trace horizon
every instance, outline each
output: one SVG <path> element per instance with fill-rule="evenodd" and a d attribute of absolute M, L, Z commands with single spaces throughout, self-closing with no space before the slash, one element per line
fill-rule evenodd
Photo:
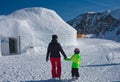
<path fill-rule="evenodd" d="M 7 0 L 1 0 L 0 7 L 0 15 L 7 15 L 17 10 L 25 8 L 34 7 L 41 7 L 51 9 L 55 11 L 63 20 L 68 21 L 72 19 L 81 14 L 89 12 L 102 12 L 106 10 L 110 10 L 119 9 L 120 7 L 119 2 L 120 4 L 120 0 L 108 0 L 110 1 L 104 0 L 97 1 L 95 0 L 64 0 L 66 1 L 62 0 L 57 0 L 59 1 L 53 0 L 21 0 L 19 1 L 15 0 L 11 1 Z"/>

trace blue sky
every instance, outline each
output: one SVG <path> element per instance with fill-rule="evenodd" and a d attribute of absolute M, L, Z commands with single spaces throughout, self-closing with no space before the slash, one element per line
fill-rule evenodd
<path fill-rule="evenodd" d="M 120 8 L 120 0 L 0 0 L 0 14 L 3 15 L 9 14 L 16 10 L 29 7 L 43 7 L 55 10 L 65 21 L 71 20 L 73 18 L 83 13 L 90 12 L 101 12 L 105 10 L 111 10 Z"/>

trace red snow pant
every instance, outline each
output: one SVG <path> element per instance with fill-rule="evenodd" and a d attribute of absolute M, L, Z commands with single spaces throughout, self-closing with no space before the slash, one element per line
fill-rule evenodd
<path fill-rule="evenodd" d="M 58 77 L 59 79 L 61 76 L 61 59 L 59 58 L 50 58 L 52 68 L 51 72 L 52 74 L 52 78 Z"/>

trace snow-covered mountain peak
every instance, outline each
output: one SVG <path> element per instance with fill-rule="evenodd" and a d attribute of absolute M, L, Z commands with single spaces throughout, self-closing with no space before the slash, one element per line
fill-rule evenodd
<path fill-rule="evenodd" d="M 115 9 L 117 10 L 112 10 L 111 13 L 112 16 L 117 19 L 120 20 L 120 9 Z"/>
<path fill-rule="evenodd" d="M 88 14 L 93 14 L 97 12 L 95 12 L 88 12 Z"/>
<path fill-rule="evenodd" d="M 113 11 L 107 10 L 103 12 L 89 13 L 85 13 L 80 15 L 69 21 L 68 20 L 68 24 L 69 24 L 74 27 L 77 31 L 77 32 L 81 34 L 81 33 L 84 34 L 96 34 L 98 37 L 103 38 L 109 39 L 112 40 L 120 41 L 119 37 L 120 33 L 120 14 L 119 16 L 120 12 L 120 9 L 118 9 Z"/>
<path fill-rule="evenodd" d="M 103 14 L 108 15 L 112 12 L 109 10 L 105 10 L 103 13 Z"/>

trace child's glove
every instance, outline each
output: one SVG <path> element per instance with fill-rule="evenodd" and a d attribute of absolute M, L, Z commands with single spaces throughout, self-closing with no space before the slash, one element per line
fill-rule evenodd
<path fill-rule="evenodd" d="M 67 59 L 68 58 L 64 58 L 65 62 Z"/>
<path fill-rule="evenodd" d="M 70 58 L 66 58 L 63 60 L 67 61 L 71 61 L 71 59 Z"/>

